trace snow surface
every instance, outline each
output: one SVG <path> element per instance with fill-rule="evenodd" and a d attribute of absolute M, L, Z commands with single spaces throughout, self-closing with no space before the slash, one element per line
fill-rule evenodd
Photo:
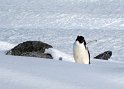
<path fill-rule="evenodd" d="M 0 0 L 0 89 L 124 89 L 124 11 L 123 13 L 124 7 L 124 0 Z M 44 59 L 40 58 L 26 57 L 6 55 L 5 54 L 6 51 L 12 48 L 19 43 L 23 42 L 28 40 L 33 40 L 42 41 L 52 45 L 54 48 L 44 51 L 52 54 L 54 58 L 53 60 Z M 87 41 L 98 40 L 95 42 L 88 44 L 88 48 L 90 52 L 91 56 L 91 64 L 87 65 L 79 64 L 75 63 L 72 54 L 73 48 L 73 44 L 77 35 L 83 35 Z M 98 60 L 92 58 L 102 52 L 110 50 L 113 52 L 112 57 L 108 61 Z M 63 61 L 60 61 L 61 57 Z"/>
<path fill-rule="evenodd" d="M 90 62 L 93 64 L 89 65 L 83 65 L 70 62 L 58 61 L 45 59 L 35 58 L 26 57 L 8 56 L 3 55 L 5 54 L 0 54 L 1 57 L 0 62 L 0 87 L 3 89 L 47 89 L 106 89 L 122 89 L 124 88 L 123 84 L 124 86 L 124 65 L 123 63 L 119 63 L 104 61 L 94 61 Z"/>
<path fill-rule="evenodd" d="M 68 61 L 71 62 L 75 62 L 74 58 L 73 57 L 73 56 L 67 54 L 58 50 L 53 48 L 48 48 L 50 49 L 46 49 L 45 52 L 46 53 L 50 53 L 52 55 L 53 59 L 58 60 Z"/>

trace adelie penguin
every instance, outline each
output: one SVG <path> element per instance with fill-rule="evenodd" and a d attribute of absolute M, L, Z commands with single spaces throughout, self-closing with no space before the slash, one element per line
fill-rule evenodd
<path fill-rule="evenodd" d="M 88 48 L 86 46 L 86 42 L 83 36 L 77 36 L 75 43 L 74 41 L 73 49 L 73 53 L 74 59 L 76 63 L 85 64 L 90 64 L 90 54 Z"/>

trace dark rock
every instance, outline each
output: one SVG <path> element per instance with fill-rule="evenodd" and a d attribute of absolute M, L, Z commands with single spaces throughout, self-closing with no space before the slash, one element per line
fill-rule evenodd
<path fill-rule="evenodd" d="M 6 53 L 7 55 L 11 55 L 24 56 L 34 57 L 47 58 L 51 59 L 54 58 L 50 55 L 52 54 L 44 53 L 45 51 L 45 49 L 52 48 L 52 46 L 46 43 L 44 43 L 40 41 L 27 41 L 22 43 L 21 43 L 16 46 Z"/>
<path fill-rule="evenodd" d="M 62 61 L 62 57 L 60 57 L 59 60 Z"/>
<path fill-rule="evenodd" d="M 98 59 L 108 60 L 112 55 L 112 51 L 105 51 L 105 52 L 100 54 L 93 58 Z"/>

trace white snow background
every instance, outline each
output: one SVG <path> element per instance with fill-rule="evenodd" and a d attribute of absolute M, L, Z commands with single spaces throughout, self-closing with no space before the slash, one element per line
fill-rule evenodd
<path fill-rule="evenodd" d="M 0 89 L 124 89 L 124 11 L 123 13 L 124 7 L 124 0 L 0 0 Z M 25 57 L 17 56 L 5 55 L 5 52 L 20 43 L 29 40 L 33 40 L 42 41 L 52 45 L 55 48 L 46 50 L 46 52 L 50 52 L 54 56 L 54 60 L 42 59 L 43 58 Z M 83 35 L 87 42 L 93 40 L 97 40 L 97 42 L 90 43 L 88 46 L 91 56 L 91 64 L 87 65 L 79 64 L 75 63 L 72 55 L 73 53 L 73 44 L 77 36 L 78 35 Z M 111 58 L 107 61 L 95 59 L 93 57 L 107 50 L 111 50 L 113 53 Z M 63 59 L 63 61 L 59 61 L 58 58 L 61 56 Z"/>

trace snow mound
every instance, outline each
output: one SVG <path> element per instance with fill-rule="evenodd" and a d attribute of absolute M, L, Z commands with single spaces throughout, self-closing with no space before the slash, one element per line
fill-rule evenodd
<path fill-rule="evenodd" d="M 50 53 L 52 55 L 53 59 L 58 60 L 62 60 L 71 62 L 75 62 L 72 56 L 68 54 L 65 53 L 53 48 L 48 48 L 50 49 L 46 49 L 45 52 L 46 53 Z"/>
<path fill-rule="evenodd" d="M 0 50 L 4 51 L 2 50 L 8 50 L 14 47 L 16 45 L 6 42 L 0 41 Z"/>

